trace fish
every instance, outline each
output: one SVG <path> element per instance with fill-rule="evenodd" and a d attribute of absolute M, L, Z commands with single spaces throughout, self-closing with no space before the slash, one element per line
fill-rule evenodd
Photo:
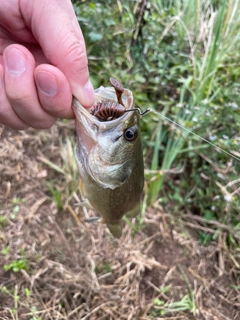
<path fill-rule="evenodd" d="M 134 218 L 140 213 L 143 195 L 144 177 L 144 166 L 141 135 L 140 128 L 140 115 L 144 114 L 148 111 L 141 113 L 139 109 L 134 107 L 134 100 L 131 90 L 121 87 L 122 93 L 116 86 L 115 79 L 111 78 L 113 87 L 101 87 L 95 90 L 95 102 L 92 108 L 86 110 L 74 96 L 72 105 L 76 118 L 76 127 L 77 143 L 75 149 L 75 154 L 80 176 L 80 192 L 82 197 L 82 201 L 79 205 L 94 209 L 100 217 L 95 217 L 84 220 L 87 222 L 93 222 L 97 221 L 101 223 L 106 224 L 113 237 L 120 238 L 122 234 L 122 219 L 125 215 L 129 218 Z M 114 107 L 120 104 L 123 106 L 125 111 L 121 111 L 115 118 L 115 113 L 110 110 L 111 118 L 102 116 L 98 117 L 94 115 L 94 111 L 98 105 L 106 109 L 106 105 Z"/>

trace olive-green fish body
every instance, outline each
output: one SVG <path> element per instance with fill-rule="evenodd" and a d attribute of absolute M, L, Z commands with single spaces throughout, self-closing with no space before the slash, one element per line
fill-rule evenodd
<path fill-rule="evenodd" d="M 93 209 L 94 208 L 101 217 L 101 222 L 107 224 L 109 229 L 115 237 L 120 237 L 121 233 L 121 226 L 120 221 L 125 214 L 134 217 L 139 213 L 140 209 L 144 179 L 144 170 L 140 129 L 139 125 L 140 117 L 136 111 L 123 113 L 122 117 L 109 121 L 99 121 L 96 117 L 92 115 L 74 98 L 73 101 L 73 106 L 76 117 L 76 126 L 77 136 L 76 155 L 80 176 L 83 196 Z M 101 87 L 95 91 L 96 101 L 109 100 L 116 101 L 116 95 L 113 88 L 105 88 Z M 122 98 L 126 109 L 132 108 L 133 104 L 133 98 L 130 90 L 125 89 Z"/>

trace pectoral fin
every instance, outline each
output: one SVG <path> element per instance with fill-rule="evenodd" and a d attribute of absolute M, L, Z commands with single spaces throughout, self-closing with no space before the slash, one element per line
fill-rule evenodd
<path fill-rule="evenodd" d="M 126 217 L 130 219 L 132 219 L 136 217 L 140 214 L 141 210 L 141 203 L 138 203 L 133 209 L 125 214 Z"/>
<path fill-rule="evenodd" d="M 84 222 L 89 223 L 98 223 L 101 218 L 99 217 L 91 217 L 86 219 L 85 218 Z"/>
<path fill-rule="evenodd" d="M 85 199 L 85 200 L 80 201 L 82 202 L 76 203 L 75 202 L 75 206 L 77 207 L 81 206 L 79 207 L 84 207 L 88 209 L 93 209 L 93 208 L 89 202 L 89 201 Z"/>

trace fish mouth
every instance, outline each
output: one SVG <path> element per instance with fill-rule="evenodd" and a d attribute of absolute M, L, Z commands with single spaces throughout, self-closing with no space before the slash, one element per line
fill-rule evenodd
<path fill-rule="evenodd" d="M 119 140 L 123 135 L 122 134 L 118 136 L 113 140 L 115 142 Z"/>
<path fill-rule="evenodd" d="M 112 142 L 116 142 L 123 137 L 123 125 L 133 116 L 133 112 L 124 112 L 121 116 L 111 120 L 101 121 L 95 116 L 90 113 L 91 108 L 85 109 L 74 96 L 72 105 L 76 118 L 76 128 L 78 141 L 77 145 L 81 148 L 81 152 L 76 150 L 76 156 L 83 165 L 91 178 L 100 188 L 109 188 L 113 190 L 124 183 L 131 173 L 131 170 L 129 166 L 129 159 L 125 160 L 123 163 L 118 160 L 113 161 L 113 159 L 109 160 L 103 157 L 101 153 L 99 154 L 96 147 L 99 143 L 99 137 L 112 130 L 115 134 L 111 135 Z M 117 102 L 117 98 L 115 90 L 111 87 L 106 88 L 101 87 L 95 90 L 95 103 L 100 102 L 109 101 Z M 125 88 L 122 97 L 123 103 L 126 110 L 132 109 L 134 102 L 132 92 Z M 99 167 L 96 163 L 96 167 L 93 171 L 89 163 L 93 159 L 94 164 L 96 158 L 105 169 L 95 169 Z M 126 174 L 122 175 L 120 180 L 116 173 L 120 170 L 120 167 L 124 168 Z M 98 153 L 94 158 L 95 151 Z"/>
<path fill-rule="evenodd" d="M 98 120 L 95 116 L 90 113 L 91 108 L 85 109 L 75 97 L 73 97 L 72 107 L 73 107 L 77 120 L 84 125 L 84 122 L 94 130 L 94 126 L 98 128 L 98 133 L 100 133 L 110 129 L 114 128 L 121 123 L 125 121 L 130 117 L 132 113 L 130 112 L 123 113 L 123 115 L 117 118 L 112 120 L 102 121 Z M 118 102 L 114 88 L 110 87 L 101 87 L 95 90 L 95 102 L 110 100 L 114 102 Z M 128 110 L 133 108 L 134 101 L 133 98 L 132 93 L 129 89 L 124 89 L 124 94 L 123 92 L 122 98 L 124 105 L 125 109 Z M 86 120 L 84 121 L 83 116 Z"/>

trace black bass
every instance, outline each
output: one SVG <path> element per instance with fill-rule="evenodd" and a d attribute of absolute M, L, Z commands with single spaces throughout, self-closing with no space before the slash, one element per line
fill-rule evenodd
<path fill-rule="evenodd" d="M 125 214 L 129 217 L 136 217 L 140 212 L 144 181 L 144 169 L 140 128 L 140 110 L 133 108 L 134 100 L 131 91 L 122 87 L 116 80 L 111 78 L 110 80 L 114 87 L 101 87 L 95 90 L 95 102 L 91 111 L 82 107 L 78 100 L 73 97 L 73 109 L 76 116 L 76 121 L 77 143 L 75 150 L 76 157 L 80 175 L 80 189 L 84 202 L 81 204 L 93 208 L 101 217 L 99 222 L 107 224 L 110 231 L 115 237 L 119 238 L 122 232 L 121 219 Z M 91 218 L 88 222 L 96 220 L 99 218 Z"/>

